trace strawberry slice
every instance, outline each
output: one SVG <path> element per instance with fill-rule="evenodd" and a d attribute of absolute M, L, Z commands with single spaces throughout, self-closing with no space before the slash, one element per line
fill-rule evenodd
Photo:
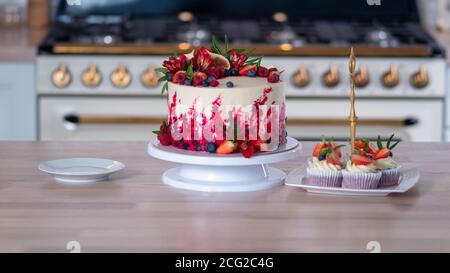
<path fill-rule="evenodd" d="M 331 148 L 335 154 L 335 155 L 339 157 L 339 158 L 342 157 L 342 153 L 340 147 L 341 147 L 343 146 L 338 147 L 338 145 L 334 142 L 330 142 L 329 144 L 329 148 Z"/>
<path fill-rule="evenodd" d="M 370 158 L 366 156 L 358 154 L 354 155 L 351 158 L 352 163 L 358 165 L 367 165 L 373 163 L 373 160 Z"/>
<path fill-rule="evenodd" d="M 256 73 L 257 67 L 254 65 L 248 65 L 244 67 L 243 66 L 240 70 L 239 68 L 239 75 L 243 76 L 247 76 L 249 71 L 255 71 Z"/>
<path fill-rule="evenodd" d="M 235 150 L 235 144 L 231 141 L 223 141 L 218 147 L 216 151 L 217 154 L 229 154 L 234 152 Z"/>
<path fill-rule="evenodd" d="M 390 153 L 390 150 L 386 148 L 383 148 L 379 150 L 374 154 L 374 159 L 380 159 L 389 157 Z"/>
<path fill-rule="evenodd" d="M 317 144 L 316 144 L 314 149 L 313 152 L 313 157 L 318 157 L 320 153 L 321 150 L 327 147 L 326 143 L 322 142 Z"/>
<path fill-rule="evenodd" d="M 356 143 L 355 144 L 356 148 L 361 149 L 365 149 L 365 148 L 367 144 L 368 143 L 362 140 L 358 140 L 354 142 Z"/>
<path fill-rule="evenodd" d="M 336 153 L 333 154 L 327 154 L 326 159 L 327 162 L 331 164 L 338 165 L 342 164 L 341 163 L 341 159 L 339 155 L 338 157 Z"/>

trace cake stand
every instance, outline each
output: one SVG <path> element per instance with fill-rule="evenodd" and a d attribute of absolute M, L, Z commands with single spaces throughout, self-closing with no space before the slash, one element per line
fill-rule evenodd
<path fill-rule="evenodd" d="M 171 146 L 162 146 L 157 139 L 153 140 L 148 144 L 148 151 L 149 155 L 162 160 L 174 162 L 183 164 L 181 166 L 167 170 L 162 176 L 163 182 L 174 187 L 197 191 L 220 192 L 236 192 L 253 191 L 266 189 L 281 185 L 286 175 L 283 171 L 273 167 L 269 167 L 268 164 L 292 159 L 298 156 L 302 149 L 301 144 L 295 139 L 288 137 L 286 143 L 274 151 L 254 154 L 251 158 L 245 158 L 239 153 L 224 155 L 190 151 L 175 148 Z"/>

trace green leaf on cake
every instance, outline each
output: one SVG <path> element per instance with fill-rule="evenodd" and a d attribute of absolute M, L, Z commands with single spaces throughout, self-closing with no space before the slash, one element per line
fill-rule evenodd
<path fill-rule="evenodd" d="M 167 75 L 163 76 L 158 79 L 158 82 L 166 81 L 167 79 Z"/>
<path fill-rule="evenodd" d="M 244 66 L 250 65 L 254 65 L 258 67 L 262 64 L 261 63 L 262 57 L 253 57 L 255 58 L 250 58 L 245 62 Z"/>
<path fill-rule="evenodd" d="M 188 79 L 192 79 L 193 75 L 193 65 L 191 64 L 190 63 L 186 71 L 186 75 Z"/>
<path fill-rule="evenodd" d="M 168 91 L 168 82 L 166 81 L 163 86 L 161 91 L 161 95 L 165 94 L 163 93 L 167 91 Z"/>
<path fill-rule="evenodd" d="M 163 67 L 157 67 L 159 68 L 155 68 L 155 71 L 160 73 L 165 74 L 168 72 L 167 68 Z"/>
<path fill-rule="evenodd" d="M 211 41 L 211 51 L 214 53 L 222 55 L 221 48 L 221 46 L 219 42 L 215 36 L 213 34 Z"/>
<path fill-rule="evenodd" d="M 378 149 L 382 149 L 383 147 L 381 139 L 381 136 L 378 136 L 377 141 L 377 145 Z"/>
<path fill-rule="evenodd" d="M 224 51 L 227 56 L 224 57 L 230 58 L 229 57 L 229 40 L 227 35 L 225 33 L 224 38 Z"/>

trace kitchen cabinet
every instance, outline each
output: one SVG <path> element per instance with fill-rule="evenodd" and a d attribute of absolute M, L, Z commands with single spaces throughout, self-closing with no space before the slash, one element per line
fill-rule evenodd
<path fill-rule="evenodd" d="M 35 82 L 34 63 L 30 62 L 2 62 L 0 65 L 0 140 L 34 140 L 36 137 L 36 101 Z"/>

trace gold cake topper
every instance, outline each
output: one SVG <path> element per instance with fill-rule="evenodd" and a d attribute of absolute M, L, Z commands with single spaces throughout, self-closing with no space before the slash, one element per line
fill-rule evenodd
<path fill-rule="evenodd" d="M 356 117 L 355 106 L 355 92 L 354 75 L 356 63 L 356 60 L 353 47 L 352 47 L 350 51 L 350 53 L 348 65 L 350 76 L 350 95 L 349 93 L 350 101 L 350 112 L 349 117 L 350 127 L 351 149 L 352 154 L 355 150 L 356 127 L 357 115 Z"/>

